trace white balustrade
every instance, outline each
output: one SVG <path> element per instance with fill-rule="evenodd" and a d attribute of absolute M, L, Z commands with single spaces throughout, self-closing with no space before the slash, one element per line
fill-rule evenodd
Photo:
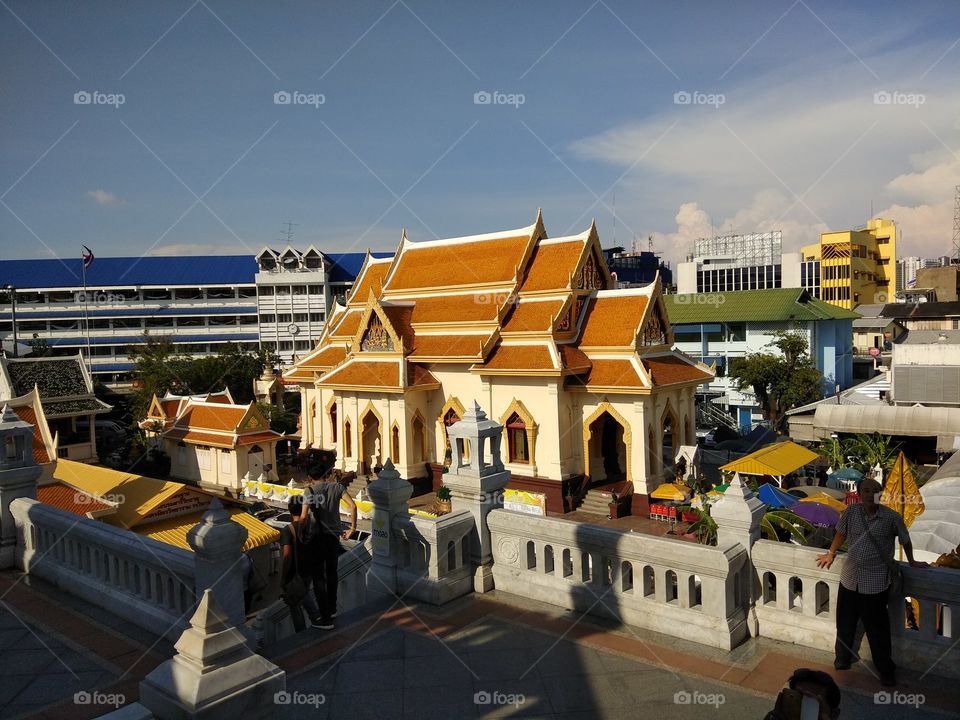
<path fill-rule="evenodd" d="M 561 519 L 537 517 L 500 509 L 491 511 L 488 517 L 494 556 L 493 575 L 497 590 L 618 620 L 636 626 L 730 650 L 747 636 L 745 598 L 740 598 L 740 573 L 747 572 L 747 554 L 740 545 L 719 548 L 600 526 L 586 525 Z"/>
<path fill-rule="evenodd" d="M 473 515 L 467 511 L 458 511 L 435 518 L 414 516 L 398 521 L 394 526 L 397 560 L 397 594 L 409 593 L 409 597 L 438 605 L 470 592 L 472 588 L 472 572 L 470 560 L 471 544 L 475 527 Z"/>
<path fill-rule="evenodd" d="M 23 572 L 39 577 L 66 591 L 152 632 L 176 639 L 186 627 L 190 611 L 196 604 L 193 553 L 93 520 L 26 498 L 20 498 L 10 505 L 18 533 L 16 563 Z"/>

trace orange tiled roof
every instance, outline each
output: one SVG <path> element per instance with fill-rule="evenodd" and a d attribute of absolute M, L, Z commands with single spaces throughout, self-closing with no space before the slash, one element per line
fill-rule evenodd
<path fill-rule="evenodd" d="M 44 464 L 50 462 L 50 458 L 37 420 L 36 414 L 32 406 L 21 406 L 11 408 L 21 421 L 29 423 L 33 426 L 32 453 L 37 464 Z"/>
<path fill-rule="evenodd" d="M 513 307 L 511 314 L 503 327 L 503 332 L 548 331 L 552 329 L 553 321 L 560 311 L 564 301 L 560 300 L 552 301 L 526 302 L 521 302 Z"/>
<path fill-rule="evenodd" d="M 364 273 L 352 287 L 349 299 L 349 305 L 364 304 L 368 298 L 371 289 L 376 297 L 382 293 L 382 283 L 392 264 L 388 259 L 386 262 L 369 262 Z"/>
<path fill-rule="evenodd" d="M 609 347 L 617 346 L 626 347 L 634 344 L 638 328 L 648 301 L 647 296 L 632 294 L 597 297 L 590 302 L 579 341 L 579 346 L 584 347 L 598 346 Z"/>
<path fill-rule="evenodd" d="M 419 335 L 414 338 L 414 347 L 410 357 L 479 357 L 482 351 L 482 345 L 488 339 L 488 335 Z"/>
<path fill-rule="evenodd" d="M 343 314 L 343 318 L 331 332 L 329 337 L 345 338 L 352 339 L 358 330 L 361 319 L 362 313 L 361 309 L 352 308 Z"/>
<path fill-rule="evenodd" d="M 641 389 L 646 387 L 636 370 L 630 361 L 626 359 L 591 359 L 592 366 L 588 374 L 582 379 L 578 377 L 573 378 L 569 381 L 569 385 L 576 385 L 599 388 L 604 387 Z"/>
<path fill-rule="evenodd" d="M 510 297 L 509 293 L 504 293 L 434 296 L 417 299 L 411 319 L 412 323 L 496 321 L 499 309 Z"/>
<path fill-rule="evenodd" d="M 343 361 L 346 357 L 347 352 L 345 347 L 336 345 L 330 345 L 298 366 L 303 369 L 326 369 L 334 367 Z"/>
<path fill-rule="evenodd" d="M 551 355 L 546 345 L 533 345 L 509 346 L 499 345 L 489 359 L 477 369 L 484 370 L 546 370 L 555 369 Z"/>
<path fill-rule="evenodd" d="M 269 442 L 279 440 L 282 438 L 281 434 L 271 430 L 272 431 L 267 431 L 238 436 L 236 442 L 237 446 L 251 445 L 263 442 Z"/>
<path fill-rule="evenodd" d="M 165 433 L 165 437 L 169 439 L 178 440 L 193 444 L 210 445 L 229 448 L 233 448 L 233 435 L 221 435 L 213 433 L 176 428 Z"/>
<path fill-rule="evenodd" d="M 247 406 L 236 406 L 230 405 L 226 406 L 210 407 L 203 405 L 192 405 L 185 410 L 176 423 L 177 427 L 189 427 L 193 429 L 205 429 L 232 432 L 237 428 L 247 411 Z"/>
<path fill-rule="evenodd" d="M 428 370 L 421 365 L 414 363 L 408 363 L 407 370 L 407 387 L 431 386 L 439 383 L 435 376 Z"/>
<path fill-rule="evenodd" d="M 394 329 L 400 337 L 406 349 L 412 348 L 414 341 L 414 333 L 410 325 L 413 307 L 408 305 L 398 305 L 394 306 L 383 306 L 383 310 Z"/>
<path fill-rule="evenodd" d="M 696 366 L 689 363 L 674 355 L 665 355 L 656 357 L 640 358 L 645 367 L 650 373 L 655 385 L 665 385 L 696 380 L 705 381 L 711 378 L 711 374 Z"/>
<path fill-rule="evenodd" d="M 111 505 L 101 502 L 93 496 L 60 482 L 37 486 L 37 500 L 41 503 L 85 517 L 89 513 L 103 510 L 112 509 Z"/>
<path fill-rule="evenodd" d="M 513 281 L 517 269 L 522 263 L 529 240 L 529 235 L 512 236 L 443 245 L 426 244 L 422 248 L 413 243 L 409 244 L 400 257 L 396 270 L 390 280 L 387 290 L 415 289 L 428 287 L 465 285 L 487 283 L 507 283 Z"/>
<path fill-rule="evenodd" d="M 206 402 L 224 404 L 231 404 L 231 401 L 226 392 L 221 392 L 217 393 L 212 393 L 208 395 Z"/>
<path fill-rule="evenodd" d="M 380 361 L 353 361 L 330 372 L 320 381 L 321 385 L 341 386 L 365 386 L 399 388 L 400 384 L 400 366 L 398 362 Z"/>
<path fill-rule="evenodd" d="M 576 346 L 569 344 L 563 344 L 558 347 L 563 368 L 575 372 L 583 372 L 589 370 L 592 364 L 588 357 Z"/>
<path fill-rule="evenodd" d="M 529 265 L 526 276 L 521 285 L 520 292 L 526 292 L 568 288 L 573 273 L 584 248 L 585 240 L 571 240 L 573 241 L 543 245 L 538 244 Z"/>

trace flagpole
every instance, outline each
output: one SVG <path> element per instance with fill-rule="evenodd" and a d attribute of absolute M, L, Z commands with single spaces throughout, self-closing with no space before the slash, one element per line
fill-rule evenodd
<path fill-rule="evenodd" d="M 88 307 L 88 300 L 86 276 L 86 269 L 87 265 L 86 260 L 82 253 L 81 261 L 82 265 L 82 277 L 84 302 L 83 311 L 85 335 L 86 339 L 87 357 L 87 368 L 92 380 L 92 362 L 89 330 Z"/>

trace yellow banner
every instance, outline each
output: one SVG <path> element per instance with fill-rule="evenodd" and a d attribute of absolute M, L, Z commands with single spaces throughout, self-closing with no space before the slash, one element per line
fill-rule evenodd
<path fill-rule="evenodd" d="M 511 489 L 504 490 L 504 509 L 535 515 L 546 516 L 546 498 L 545 494 Z"/>

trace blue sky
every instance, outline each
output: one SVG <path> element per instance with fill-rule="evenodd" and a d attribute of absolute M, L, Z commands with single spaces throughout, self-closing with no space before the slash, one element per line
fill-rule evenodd
<path fill-rule="evenodd" d="M 4 258 L 76 256 L 84 243 L 101 255 L 255 251 L 280 239 L 283 221 L 296 222 L 294 244 L 333 251 L 394 248 L 404 226 L 413 240 L 495 231 L 530 224 L 541 206 L 551 236 L 582 231 L 595 216 L 604 244 L 627 244 L 652 233 L 656 249 L 675 262 L 700 234 L 782 228 L 787 250 L 815 240 L 820 230 L 861 224 L 873 210 L 896 218 L 905 234 L 900 254 L 942 255 L 950 250 L 954 185 L 960 184 L 960 7 L 952 0 L 836 3 L 817 1 L 632 3 L 622 2 L 433 2 L 366 0 L 348 3 L 198 1 L 143 3 L 1 1 L 0 52 L 4 69 L 0 102 L 0 252 Z M 298 92 L 307 104 L 276 104 L 276 92 Z M 89 105 L 74 102 L 77 92 L 100 93 Z M 489 104 L 474 103 L 482 92 L 502 94 Z"/>

